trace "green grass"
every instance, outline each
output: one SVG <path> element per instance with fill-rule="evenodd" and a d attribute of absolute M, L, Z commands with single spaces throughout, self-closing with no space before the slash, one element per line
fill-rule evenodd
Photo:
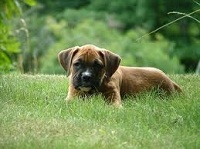
<path fill-rule="evenodd" d="M 196 149 L 200 148 L 200 76 L 194 75 L 172 75 L 171 78 L 181 85 L 184 93 L 180 95 L 176 94 L 172 96 L 161 99 L 153 93 L 142 94 L 134 98 L 130 97 L 123 101 L 123 109 L 117 109 L 104 103 L 100 95 L 84 101 L 78 99 L 69 104 L 65 104 L 64 99 L 67 93 L 67 81 L 65 76 L 47 75 L 0 75 L 0 148 L 12 148 L 16 149 L 31 148 L 71 148 L 90 149 L 107 148 L 111 149 L 114 148 L 119 149 L 123 148 L 138 149 L 177 149 L 181 148 Z"/>

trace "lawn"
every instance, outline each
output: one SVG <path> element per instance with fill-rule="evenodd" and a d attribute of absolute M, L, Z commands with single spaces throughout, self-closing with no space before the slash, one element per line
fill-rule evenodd
<path fill-rule="evenodd" d="M 16 149 L 31 148 L 61 148 L 74 149 L 78 148 L 83 149 L 124 149 L 128 148 L 133 149 L 179 149 L 183 148 L 190 149 L 200 149 L 200 76 L 194 75 L 170 75 L 171 78 L 181 86 L 183 90 L 183 94 L 174 94 L 173 96 L 167 97 L 161 99 L 152 92 L 141 94 L 134 98 L 129 97 L 123 101 L 123 109 L 118 109 L 106 104 L 100 95 L 92 97 L 90 99 L 83 101 L 79 99 L 74 100 L 71 104 L 67 104 L 63 101 L 67 93 L 67 81 L 65 76 L 59 75 L 9 75 L 0 75 L 0 148 L 12 148 Z"/>

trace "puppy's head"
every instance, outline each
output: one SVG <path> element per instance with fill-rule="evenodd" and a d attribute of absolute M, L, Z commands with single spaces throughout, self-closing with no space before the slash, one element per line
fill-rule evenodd
<path fill-rule="evenodd" d="M 59 61 L 62 66 L 67 72 L 68 76 L 70 75 L 70 78 L 75 89 L 81 90 L 86 92 L 92 90 L 92 89 L 97 90 L 105 77 L 108 79 L 112 76 L 117 69 L 121 60 L 119 56 L 107 50 L 99 48 L 93 45 L 85 45 L 81 47 L 78 47 L 78 46 L 61 51 L 58 55 L 58 57 Z"/>

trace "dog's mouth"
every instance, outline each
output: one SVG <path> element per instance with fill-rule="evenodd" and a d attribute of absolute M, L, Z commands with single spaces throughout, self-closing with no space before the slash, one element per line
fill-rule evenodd
<path fill-rule="evenodd" d="M 75 88 L 76 89 L 84 92 L 88 92 L 92 90 L 96 90 L 97 91 L 100 85 L 100 84 L 99 80 L 95 80 L 93 79 L 89 81 L 84 81 L 80 79 L 74 79 L 73 82 L 73 84 Z"/>
<path fill-rule="evenodd" d="M 80 84 L 77 86 L 75 86 L 75 89 L 85 92 L 88 92 L 92 90 L 96 90 L 97 92 L 98 88 L 94 85 L 90 84 L 85 85 L 87 84 Z"/>
<path fill-rule="evenodd" d="M 79 87 L 80 90 L 84 92 L 87 92 L 91 90 L 93 88 L 91 87 Z"/>

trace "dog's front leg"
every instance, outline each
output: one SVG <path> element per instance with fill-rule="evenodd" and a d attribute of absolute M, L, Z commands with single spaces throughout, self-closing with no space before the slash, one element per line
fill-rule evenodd
<path fill-rule="evenodd" d="M 110 90 L 106 92 L 103 93 L 104 96 L 107 102 L 111 103 L 111 105 L 115 106 L 113 107 L 121 108 L 122 106 L 121 102 L 121 98 L 120 94 L 118 90 L 114 89 L 115 90 Z"/>
<path fill-rule="evenodd" d="M 77 91 L 71 86 L 69 86 L 68 91 L 67 97 L 65 99 L 66 102 L 69 102 L 73 100 L 74 98 L 74 97 L 78 96 Z"/>
<path fill-rule="evenodd" d="M 73 98 L 73 96 L 69 93 L 71 92 L 68 92 L 67 97 L 65 99 L 66 102 L 70 102 Z"/>

